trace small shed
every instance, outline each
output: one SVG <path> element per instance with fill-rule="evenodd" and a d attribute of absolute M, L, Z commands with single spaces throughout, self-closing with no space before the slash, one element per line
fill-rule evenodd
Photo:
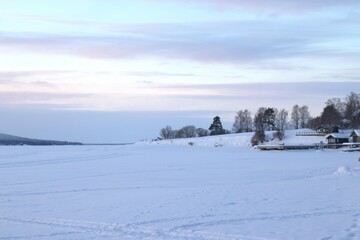
<path fill-rule="evenodd" d="M 350 136 L 350 137 L 352 141 L 352 142 L 356 143 L 360 143 L 360 129 L 356 130 L 353 130 Z"/>
<path fill-rule="evenodd" d="M 332 134 L 328 134 L 325 138 L 327 139 L 329 147 L 333 148 L 337 148 L 341 147 L 343 143 L 348 143 L 349 141 L 349 134 L 339 133 L 330 133 Z"/>

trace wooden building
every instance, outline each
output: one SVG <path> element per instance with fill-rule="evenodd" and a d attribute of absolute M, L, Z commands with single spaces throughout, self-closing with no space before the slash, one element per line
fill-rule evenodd
<path fill-rule="evenodd" d="M 330 128 L 326 126 L 321 125 L 317 127 L 316 130 L 317 133 L 326 134 L 330 133 Z"/>
<path fill-rule="evenodd" d="M 337 148 L 342 147 L 343 142 L 344 143 L 348 143 L 350 138 L 349 134 L 339 133 L 333 133 L 329 134 L 325 137 L 328 142 L 329 147 L 333 148 Z"/>
<path fill-rule="evenodd" d="M 350 137 L 352 141 L 350 142 L 356 143 L 360 143 L 360 129 L 358 130 L 353 130 L 350 136 Z"/>

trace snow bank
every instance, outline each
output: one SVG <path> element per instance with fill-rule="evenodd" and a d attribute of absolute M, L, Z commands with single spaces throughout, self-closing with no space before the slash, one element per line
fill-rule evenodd
<path fill-rule="evenodd" d="M 342 166 L 338 168 L 334 173 L 336 175 L 349 175 L 350 173 L 350 168 L 345 166 Z"/>

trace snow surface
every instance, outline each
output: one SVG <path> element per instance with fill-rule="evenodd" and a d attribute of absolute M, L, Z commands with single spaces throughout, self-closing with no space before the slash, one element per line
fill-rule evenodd
<path fill-rule="evenodd" d="M 360 176 L 359 153 L 345 153 L 338 150 L 274 151 L 260 151 L 247 147 L 234 147 L 232 143 L 221 147 L 208 147 L 200 146 L 181 146 L 165 144 L 141 144 L 122 146 L 50 146 L 43 147 L 17 146 L 0 147 L 0 239 L 25 239 L 86 240 L 90 239 L 133 240 L 145 239 L 150 240 L 243 240 L 292 239 L 360 239 L 360 193 L 359 189 Z M 235 142 L 242 143 L 243 139 L 239 137 Z"/>

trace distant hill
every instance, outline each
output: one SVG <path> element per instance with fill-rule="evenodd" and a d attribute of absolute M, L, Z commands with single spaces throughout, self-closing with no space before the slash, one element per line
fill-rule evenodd
<path fill-rule="evenodd" d="M 47 140 L 34 139 L 21 137 L 5 134 L 1 134 L 0 132 L 0 145 L 35 145 L 39 146 L 44 145 L 82 145 L 82 143 L 74 142 L 63 141 Z"/>

